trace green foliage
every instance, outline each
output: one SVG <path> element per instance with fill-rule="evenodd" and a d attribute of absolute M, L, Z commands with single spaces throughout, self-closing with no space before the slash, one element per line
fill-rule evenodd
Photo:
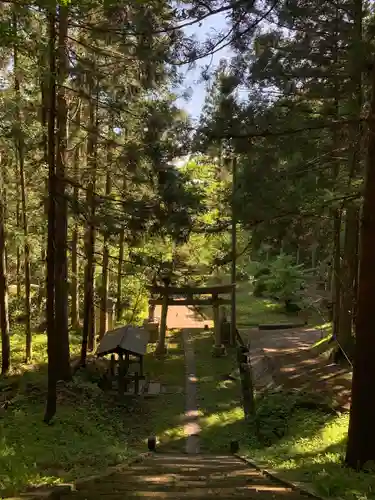
<path fill-rule="evenodd" d="M 318 494 L 325 497 L 340 498 L 348 500 L 372 499 L 375 486 L 375 475 L 364 472 L 359 473 L 343 466 L 343 458 L 345 450 L 348 421 L 348 415 L 333 416 L 321 411 L 296 407 L 291 413 L 287 425 L 281 425 L 285 432 L 281 439 L 275 438 L 272 446 L 265 446 L 250 437 L 242 452 L 251 460 L 277 471 L 282 477 L 290 481 L 306 483 L 309 487 L 313 487 Z M 268 419 L 265 413 L 261 424 L 266 424 L 272 438 L 272 425 L 274 417 Z M 284 419 L 279 396 L 277 398 L 275 410 L 281 413 L 283 423 Z M 274 396 L 265 404 L 271 414 L 275 413 L 271 403 Z M 290 403 L 286 401 L 286 406 L 290 408 Z"/>
<path fill-rule="evenodd" d="M 293 257 L 283 254 L 281 254 L 268 263 L 268 267 L 264 267 L 260 269 L 255 277 L 257 293 L 263 293 L 278 300 L 286 303 L 291 302 L 300 304 L 303 299 L 302 295 L 302 291 L 309 273 L 305 270 L 303 265 L 296 265 L 293 261 Z"/>
<path fill-rule="evenodd" d="M 294 408 L 297 396 L 287 397 L 285 393 L 281 391 L 280 392 L 270 395 L 263 396 L 261 400 L 257 400 L 257 408 L 255 420 L 255 424 L 258 429 L 258 437 L 264 446 L 271 446 L 281 438 L 284 436 L 288 429 L 288 424 Z"/>
<path fill-rule="evenodd" d="M 123 463 L 145 449 L 148 436 L 156 433 L 160 441 L 160 446 L 168 446 L 172 449 L 179 449 L 183 435 L 180 417 L 184 410 L 184 393 L 178 389 L 184 387 L 184 357 L 179 337 L 169 336 L 169 356 L 162 365 L 153 354 L 154 346 L 149 346 L 149 351 L 145 358 L 145 370 L 152 380 L 157 380 L 172 387 L 171 392 L 154 399 L 138 399 L 121 401 L 101 391 L 97 384 L 103 369 L 91 361 L 87 371 L 80 370 L 72 383 L 59 384 L 58 415 L 53 425 L 46 425 L 42 420 L 47 386 L 46 369 L 46 334 L 34 334 L 34 365 L 24 365 L 24 334 L 18 329 L 11 337 L 11 346 L 14 357 L 13 370 L 9 377 L 0 380 L 0 406 L 6 401 L 10 402 L 7 408 L 0 408 L 0 497 L 12 496 L 30 486 L 45 484 L 53 484 L 85 478 L 116 464 Z M 71 350 L 74 357 L 80 352 L 80 336 L 71 332 Z"/>
<path fill-rule="evenodd" d="M 267 392 L 261 395 L 257 400 L 256 414 L 253 422 L 257 431 L 257 436 L 262 447 L 269 447 L 273 445 L 290 432 L 289 428 L 292 416 L 303 408 L 309 407 L 312 409 L 317 408 L 315 411 L 323 410 L 323 414 L 327 411 L 327 421 L 331 413 L 329 411 L 329 403 L 319 394 L 305 394 L 304 392 L 280 390 L 275 392 Z"/>

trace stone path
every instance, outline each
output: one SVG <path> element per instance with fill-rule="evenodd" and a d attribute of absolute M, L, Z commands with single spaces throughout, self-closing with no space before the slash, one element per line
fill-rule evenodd
<path fill-rule="evenodd" d="M 200 431 L 198 407 L 197 406 L 197 379 L 196 375 L 194 350 L 192 342 L 189 336 L 189 330 L 185 329 L 182 332 L 185 355 L 186 382 L 185 389 L 186 404 L 185 411 L 185 425 L 184 429 L 186 437 L 186 453 L 191 454 L 199 453 L 199 435 Z"/>

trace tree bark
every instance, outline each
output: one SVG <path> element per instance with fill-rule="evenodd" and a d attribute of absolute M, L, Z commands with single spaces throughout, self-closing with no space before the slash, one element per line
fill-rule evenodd
<path fill-rule="evenodd" d="M 358 243 L 359 209 L 355 201 L 348 201 L 346 204 L 344 249 L 341 273 L 341 298 L 339 328 L 337 339 L 339 343 L 338 353 L 350 358 L 353 350 L 353 329 L 354 307 L 356 299 L 356 278 L 358 271 L 358 260 L 356 256 L 358 251 Z M 353 27 L 353 37 L 350 54 L 351 70 L 351 85 L 350 108 L 351 115 L 354 122 L 350 127 L 350 141 L 349 174 L 348 183 L 350 188 L 352 184 L 359 176 L 361 169 L 362 128 L 360 120 L 362 109 L 362 96 L 363 92 L 362 85 L 362 38 L 363 0 L 355 0 L 352 7 Z"/>
<path fill-rule="evenodd" d="M 333 254 L 332 277 L 332 332 L 334 337 L 337 338 L 339 330 L 341 287 L 340 277 L 341 261 L 341 232 L 342 214 L 340 208 L 333 208 L 332 212 L 333 220 Z M 336 119 L 340 120 L 340 90 L 338 70 L 339 58 L 339 11 L 336 6 L 335 13 L 335 25 L 333 37 L 333 45 L 332 49 L 333 57 L 333 82 L 334 86 L 333 93 L 333 113 Z M 337 156 L 341 141 L 338 131 L 335 127 L 332 132 L 333 159 L 332 186 L 334 187 L 339 175 L 340 167 L 340 161 Z"/>
<path fill-rule="evenodd" d="M 121 229 L 119 240 L 119 253 L 117 275 L 117 282 L 116 305 L 116 318 L 117 322 L 120 322 L 123 314 L 122 287 L 124 253 L 125 235 L 124 229 Z M 126 176 L 124 176 L 123 181 L 123 190 L 125 193 L 126 187 Z"/>
<path fill-rule="evenodd" d="M 47 123 L 48 119 L 47 115 L 48 111 L 48 72 L 46 54 L 42 53 L 41 55 L 39 64 L 42 72 L 39 83 L 40 87 L 41 102 L 40 103 L 40 120 L 42 128 L 43 155 L 46 166 L 48 166 L 48 136 Z M 38 301 L 38 309 L 40 310 L 43 299 L 46 295 L 47 269 L 45 268 L 44 276 L 41 278 L 39 286 L 40 286 Z M 46 263 L 47 244 L 48 234 L 47 236 L 48 229 L 43 229 L 42 233 L 41 252 L 41 261 Z M 42 199 L 44 208 L 44 213 L 46 221 L 48 221 L 48 193 L 49 189 L 48 182 L 48 175 L 45 180 L 44 195 Z"/>
<path fill-rule="evenodd" d="M 20 102 L 21 96 L 20 87 L 18 57 L 18 49 L 15 41 L 13 48 L 14 80 L 14 88 L 17 102 L 16 109 L 17 132 L 16 135 L 16 146 L 18 157 L 19 173 L 21 193 L 22 223 L 24 242 L 24 262 L 25 284 L 25 323 L 26 343 L 25 362 L 30 363 L 32 356 L 31 318 L 31 308 L 30 293 L 31 289 L 30 264 L 30 252 L 28 231 L 27 205 L 25 180 L 24 159 L 24 142 L 23 133 L 20 127 L 21 121 Z M 18 30 L 16 12 L 13 15 L 13 28 L 15 35 Z"/>
<path fill-rule="evenodd" d="M 345 357 L 351 358 L 354 344 L 353 337 L 353 308 L 355 301 L 355 279 L 357 272 L 357 261 L 356 256 L 358 248 L 358 220 L 359 212 L 358 207 L 351 205 L 347 208 L 343 260 L 341 268 L 341 300 L 340 305 L 339 328 L 337 336 L 337 340 L 339 344 L 339 349 Z"/>
<path fill-rule="evenodd" d="M 7 271 L 6 266 L 6 242 L 5 219 L 4 194 L 5 190 L 3 171 L 4 166 L 1 164 L 1 180 L 2 184 L 0 194 L 0 316 L 1 338 L 2 353 L 1 358 L 1 374 L 5 375 L 9 372 L 10 366 L 10 345 L 9 326 L 8 303 Z"/>
<path fill-rule="evenodd" d="M 117 279 L 116 307 L 116 318 L 117 322 L 120 322 L 122 317 L 123 312 L 122 299 L 122 280 L 124 253 L 124 246 L 125 236 L 124 229 L 121 229 L 119 241 L 119 256 L 118 260 Z"/>
<path fill-rule="evenodd" d="M 20 301 L 21 299 L 21 252 L 19 243 L 17 241 L 16 256 L 16 273 L 17 295 L 17 300 Z M 21 227 L 20 206 L 20 193 L 19 184 L 17 181 L 17 190 L 16 213 L 16 222 L 17 228 L 19 231 Z"/>
<path fill-rule="evenodd" d="M 56 233 L 55 268 L 55 332 L 59 355 L 58 378 L 66 381 L 71 379 L 68 319 L 68 293 L 67 250 L 67 202 L 65 190 L 65 165 L 67 157 L 67 112 L 66 93 L 64 84 L 68 74 L 67 45 L 68 23 L 68 9 L 66 5 L 60 4 L 58 8 L 58 46 L 57 55 L 58 59 L 57 76 L 58 83 L 56 121 L 57 129 L 56 174 L 56 212 L 55 229 Z"/>
<path fill-rule="evenodd" d="M 371 396 L 375 377 L 375 338 L 373 330 L 373 317 L 375 290 L 375 151 L 375 67 L 373 64 L 372 85 L 372 92 L 369 123 L 368 147 L 365 184 L 363 194 L 364 199 L 361 226 L 360 265 L 358 288 L 358 306 L 356 322 L 356 340 L 352 388 L 352 398 L 346 455 L 346 464 L 355 469 L 362 468 L 367 462 L 375 460 L 375 402 Z"/>
<path fill-rule="evenodd" d="M 332 290 L 333 314 L 333 323 L 332 328 L 334 337 L 338 338 L 339 332 L 340 309 L 341 287 L 340 277 L 341 261 L 341 246 L 340 242 L 341 232 L 341 212 L 338 208 L 334 212 L 333 228 L 334 236 L 334 250 L 332 272 L 332 279 L 333 283 Z"/>
<path fill-rule="evenodd" d="M 90 183 L 87 189 L 86 203 L 88 207 L 89 213 L 88 223 L 85 235 L 85 255 L 86 259 L 85 274 L 84 305 L 83 330 L 80 362 L 82 366 L 86 366 L 87 350 L 91 351 L 94 349 L 95 339 L 94 296 L 94 256 L 95 234 L 95 230 L 93 218 L 94 196 L 94 188 L 93 183 Z"/>
<path fill-rule="evenodd" d="M 55 10 L 47 12 L 48 24 L 48 29 L 49 77 L 47 108 L 48 137 L 48 185 L 49 189 L 48 212 L 47 266 L 47 301 L 46 306 L 47 328 L 48 377 L 48 387 L 47 400 L 44 421 L 48 424 L 56 413 L 57 397 L 57 381 L 58 373 L 57 364 L 58 360 L 57 355 L 57 348 L 55 332 L 55 257 L 56 241 L 55 237 L 56 197 L 56 175 L 55 152 L 55 132 L 56 110 L 56 50 L 55 46 L 56 42 L 56 15 Z"/>
<path fill-rule="evenodd" d="M 99 338 L 101 339 L 104 335 L 108 329 L 108 322 L 107 305 L 108 301 L 109 281 L 109 241 L 108 234 L 106 231 L 104 234 L 103 248 L 102 271 L 101 294 L 100 319 L 100 325 Z M 111 154 L 108 150 L 107 163 L 106 185 L 105 192 L 108 197 L 111 193 L 111 174 L 109 168 L 111 161 Z"/>
<path fill-rule="evenodd" d="M 86 261 L 85 276 L 83 336 L 82 340 L 81 359 L 82 367 L 86 362 L 87 349 L 91 352 L 95 350 L 95 321 L 94 298 L 94 285 L 95 263 L 94 259 L 95 247 L 95 195 L 94 197 L 96 178 L 97 150 L 97 130 L 98 110 L 92 99 L 89 104 L 89 133 L 87 145 L 87 159 L 89 168 L 90 182 L 87 190 L 86 203 L 88 210 L 88 222 L 85 237 L 85 253 Z M 89 92 L 91 96 L 94 88 L 93 81 L 93 74 L 88 75 L 89 81 Z"/>
<path fill-rule="evenodd" d="M 79 234 L 79 225 L 77 220 L 75 220 L 72 235 L 72 248 L 71 252 L 72 262 L 71 293 L 71 327 L 76 330 L 80 328 L 79 315 L 79 260 L 78 256 Z M 79 177 L 79 168 L 81 148 L 80 146 L 76 148 L 74 155 L 74 180 L 78 185 Z M 78 211 L 79 191 L 77 186 L 75 186 L 73 196 L 73 209 L 76 215 Z M 79 109 L 77 115 L 77 128 L 80 128 L 81 110 L 81 104 L 79 104 Z"/>

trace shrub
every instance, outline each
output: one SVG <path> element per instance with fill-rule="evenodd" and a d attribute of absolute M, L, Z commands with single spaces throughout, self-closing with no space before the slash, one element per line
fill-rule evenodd
<path fill-rule="evenodd" d="M 308 274 L 302 265 L 297 265 L 293 263 L 293 257 L 281 254 L 273 260 L 269 262 L 268 267 L 261 267 L 254 277 L 255 278 L 254 295 L 256 296 L 267 295 L 284 303 L 287 310 L 294 310 L 303 306 L 303 290 Z"/>

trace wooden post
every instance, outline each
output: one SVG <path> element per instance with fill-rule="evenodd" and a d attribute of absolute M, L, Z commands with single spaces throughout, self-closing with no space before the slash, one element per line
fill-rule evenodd
<path fill-rule="evenodd" d="M 110 370 L 109 368 L 111 378 L 113 378 L 115 375 L 115 371 L 116 361 L 115 356 L 116 355 L 112 354 L 110 360 Z"/>
<path fill-rule="evenodd" d="M 251 367 L 248 361 L 248 351 L 245 347 L 240 347 L 237 351 L 237 358 L 239 366 L 242 392 L 243 396 L 243 404 L 245 419 L 247 419 L 251 416 L 255 414 L 255 405 L 254 392 Z"/>
<path fill-rule="evenodd" d="M 125 364 L 124 360 L 123 355 L 121 352 L 118 357 L 118 391 L 120 396 L 123 395 L 126 390 L 125 373 Z"/>
<path fill-rule="evenodd" d="M 148 313 L 148 321 L 150 322 L 154 322 L 155 320 L 155 307 L 157 307 L 153 304 L 149 304 Z"/>
<path fill-rule="evenodd" d="M 134 394 L 137 395 L 139 394 L 139 373 L 136 371 L 134 375 Z"/>
<path fill-rule="evenodd" d="M 221 335 L 220 318 L 218 295 L 217 293 L 213 293 L 212 296 L 213 316 L 214 330 L 214 334 L 215 342 L 213 350 L 213 357 L 219 357 L 224 356 L 226 353 L 225 347 L 222 343 Z"/>
<path fill-rule="evenodd" d="M 168 302 L 169 296 L 168 291 L 168 287 L 166 287 L 163 296 L 160 325 L 159 332 L 159 339 L 158 344 L 154 353 L 159 356 L 163 356 L 167 353 L 166 344 L 166 336 L 167 324 Z"/>

